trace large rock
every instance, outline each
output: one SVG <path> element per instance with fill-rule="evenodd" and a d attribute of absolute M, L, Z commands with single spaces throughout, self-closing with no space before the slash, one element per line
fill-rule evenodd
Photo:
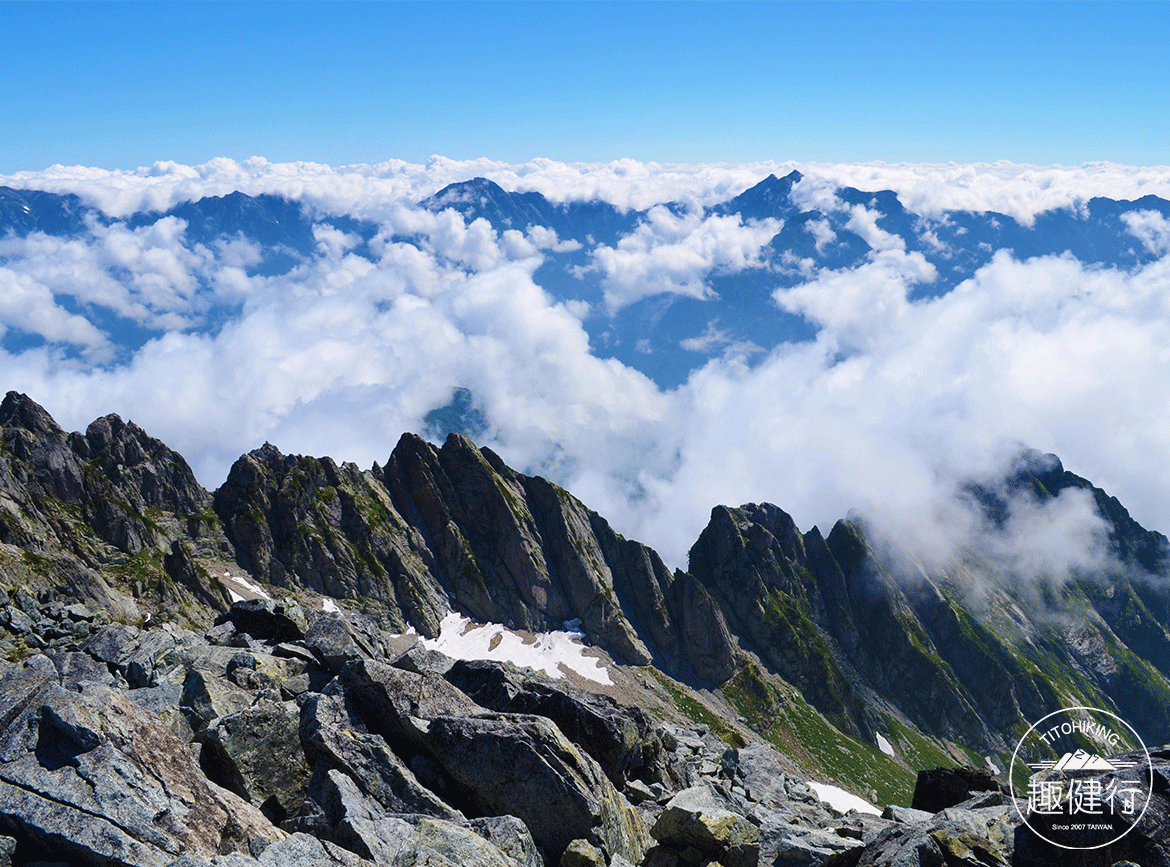
<path fill-rule="evenodd" d="M 215 719 L 236 713 L 250 706 L 253 700 L 253 694 L 217 672 L 192 668 L 187 671 L 184 681 L 180 704 L 194 733 L 202 732 Z"/>
<path fill-rule="evenodd" d="M 518 867 L 517 862 L 510 858 L 478 834 L 468 828 L 438 819 L 423 817 L 416 824 L 410 837 L 406 839 L 392 863 L 392 867 Z"/>
<path fill-rule="evenodd" d="M 303 638 L 308 625 L 305 613 L 296 603 L 282 602 L 264 598 L 258 598 L 234 602 L 228 611 L 216 618 L 216 625 L 230 621 L 237 630 L 262 641 L 281 642 L 295 641 Z"/>
<path fill-rule="evenodd" d="M 624 786 L 628 778 L 640 777 L 652 781 L 661 781 L 654 763 L 661 762 L 662 744 L 649 716 L 637 706 L 621 706 L 610 697 L 576 689 L 524 674 L 506 664 L 490 661 L 457 661 L 446 674 L 446 679 L 483 707 L 502 712 L 540 715 L 551 719 L 566 737 L 597 760 L 611 781 L 618 787 Z"/>
<path fill-rule="evenodd" d="M 800 867 L 828 867 L 847 864 L 853 858 L 859 857 L 859 851 L 865 847 L 861 840 L 841 835 L 835 831 L 804 827 L 784 822 L 765 824 L 760 831 L 760 846 L 759 863 L 769 865 Z"/>
<path fill-rule="evenodd" d="M 933 838 L 923 830 L 903 825 L 897 825 L 880 832 L 874 841 L 867 844 L 860 858 L 856 863 L 856 867 L 946 867 L 946 863 L 942 852 Z"/>
<path fill-rule="evenodd" d="M 157 685 L 160 675 L 174 668 L 179 662 L 177 655 L 177 643 L 173 635 L 161 629 L 140 630 L 133 626 L 121 624 L 110 624 L 94 634 L 84 645 L 85 652 L 118 672 L 131 688 L 139 688 Z"/>
<path fill-rule="evenodd" d="M 655 840 L 664 845 L 680 850 L 692 847 L 711 859 L 717 860 L 725 867 L 754 867 L 759 858 L 759 844 L 760 830 L 744 817 L 731 811 L 704 786 L 696 786 L 681 791 L 670 800 L 650 831 Z"/>
<path fill-rule="evenodd" d="M 372 731 L 383 734 L 393 742 L 407 742 L 423 748 L 426 742 L 425 722 L 441 716 L 469 716 L 481 713 L 484 709 L 438 674 L 419 674 L 381 663 L 364 660 L 357 660 L 346 665 L 338 677 L 339 682 Z"/>
<path fill-rule="evenodd" d="M 922 770 L 918 774 L 911 807 L 931 814 L 960 804 L 979 792 L 997 792 L 1002 788 L 988 769 L 982 768 L 959 767 Z"/>
<path fill-rule="evenodd" d="M 462 820 L 462 815 L 419 781 L 415 774 L 378 733 L 370 731 L 341 688 L 330 685 L 324 694 L 310 696 L 302 705 L 300 735 L 306 753 L 315 768 L 314 789 L 320 777 L 331 769 L 341 770 L 359 785 L 363 795 L 375 801 L 384 812 L 423 814 L 451 820 Z M 444 780 L 428 779 L 432 786 L 442 791 Z M 429 759 L 422 764 L 416 759 L 415 765 L 424 770 L 434 765 Z"/>
<path fill-rule="evenodd" d="M 247 806 L 235 798 L 229 803 L 204 781 L 188 747 L 148 713 L 136 707 L 115 690 L 97 685 L 77 694 L 50 682 L 27 692 L 0 733 L 0 822 L 8 833 L 55 857 L 145 867 L 163 867 L 184 851 L 207 856 L 248 844 L 241 837 L 267 825 L 270 840 L 283 835 L 261 819 L 259 823 L 247 818 Z M 234 815 L 245 815 L 243 824 Z"/>
<path fill-rule="evenodd" d="M 478 818 L 470 821 L 470 827 L 522 867 L 545 867 L 544 860 L 529 830 L 522 820 L 514 816 L 505 815 Z"/>
<path fill-rule="evenodd" d="M 380 864 L 392 864 L 407 839 L 414 833 L 414 825 L 398 816 L 385 814 L 364 796 L 354 781 L 339 770 L 329 770 L 321 782 L 319 797 L 334 840 L 359 855 Z"/>
<path fill-rule="evenodd" d="M 203 747 L 201 763 L 213 779 L 255 805 L 276 824 L 299 813 L 309 783 L 309 770 L 298 735 L 299 714 L 295 707 L 269 698 L 262 698 L 248 708 L 220 718 L 199 737 Z"/>
<path fill-rule="evenodd" d="M 536 716 L 493 714 L 475 718 L 440 717 L 430 722 L 425 739 L 434 756 L 479 811 L 488 814 L 510 814 L 522 819 L 550 862 L 555 863 L 572 839 L 585 839 L 612 855 L 619 854 L 634 862 L 640 861 L 647 841 L 641 819 L 614 788 L 594 760 L 578 751 L 548 719 Z"/>
<path fill-rule="evenodd" d="M 1015 845 L 1015 831 L 1020 819 L 1013 805 L 973 809 L 949 808 L 936 815 L 934 823 L 928 832 L 943 853 L 949 863 L 977 863 L 995 867 L 1008 867 L 1012 864 Z"/>
<path fill-rule="evenodd" d="M 731 779 L 745 790 L 745 796 L 765 809 L 775 811 L 784 809 L 789 801 L 787 789 L 788 776 L 775 750 L 765 743 L 749 745 L 727 753 L 723 763 Z"/>
<path fill-rule="evenodd" d="M 334 612 L 321 612 L 314 617 L 304 637 L 304 643 L 316 656 L 327 670 L 336 675 L 347 662 L 361 658 L 374 659 L 382 657 L 393 658 L 402 654 L 416 644 L 418 639 L 416 635 L 386 637 L 384 629 L 372 618 L 362 614 Z"/>

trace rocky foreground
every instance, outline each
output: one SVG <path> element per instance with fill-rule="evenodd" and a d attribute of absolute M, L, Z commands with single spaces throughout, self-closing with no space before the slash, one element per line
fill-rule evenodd
<path fill-rule="evenodd" d="M 923 774 L 915 801 L 930 811 L 888 806 L 883 816 L 835 813 L 764 743 L 731 748 L 705 728 L 658 722 L 641 709 L 502 662 L 452 660 L 424 647 L 415 636 L 381 632 L 370 617 L 342 612 L 307 612 L 295 603 L 256 599 L 236 603 L 200 633 L 169 624 L 147 629 L 113 621 L 107 610 L 16 590 L 0 610 L 7 636 L 34 650 L 25 658 L 0 665 L 0 864 L 133 865 L 137 867 L 265 867 L 375 864 L 390 867 L 602 867 L 754 867 L 758 865 L 982 865 L 1169 864 L 1170 752 L 1156 754 L 1154 801 L 1137 828 L 1105 855 L 1077 861 L 1046 847 L 1021 825 L 1013 805 L 986 772 Z"/>

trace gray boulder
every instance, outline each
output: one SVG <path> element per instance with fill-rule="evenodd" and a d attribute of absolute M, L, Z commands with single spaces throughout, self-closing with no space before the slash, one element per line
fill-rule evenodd
<path fill-rule="evenodd" d="M 479 818 L 471 820 L 470 827 L 516 862 L 522 867 L 545 867 L 543 859 L 529 830 L 522 820 L 514 816 L 506 815 Z"/>
<path fill-rule="evenodd" d="M 864 846 L 863 841 L 842 835 L 834 831 L 811 828 L 780 822 L 764 825 L 760 831 L 760 864 L 790 867 L 819 867 L 846 863 L 850 857 L 855 857 Z"/>
<path fill-rule="evenodd" d="M 478 811 L 488 814 L 510 814 L 523 819 L 548 860 L 555 863 L 572 839 L 584 839 L 610 854 L 620 854 L 636 863 L 641 860 L 647 841 L 641 819 L 614 788 L 594 760 L 577 750 L 549 720 L 536 716 L 494 714 L 477 717 L 438 717 L 427 727 L 426 740 L 434 758 L 465 792 Z"/>
<path fill-rule="evenodd" d="M 759 859 L 759 846 L 760 830 L 744 817 L 727 809 L 724 802 L 716 798 L 710 790 L 701 785 L 682 790 L 670 800 L 650 831 L 654 839 L 664 845 L 681 851 L 691 847 L 713 860 L 717 860 L 725 867 L 753 867 Z"/>
<path fill-rule="evenodd" d="M 355 629 L 352 617 L 336 612 L 325 612 L 316 616 L 303 637 L 305 645 L 315 653 L 325 668 L 335 674 L 339 672 L 347 662 L 363 657 L 371 659 L 376 656 L 376 645 L 359 630 Z"/>
<path fill-rule="evenodd" d="M 28 693 L 16 714 L 9 714 L 0 739 L 0 807 L 6 827 L 45 853 L 86 863 L 114 863 L 138 867 L 162 867 L 184 852 L 208 856 L 248 845 L 247 838 L 265 832 L 271 841 L 283 835 L 261 818 L 258 823 L 238 799 L 226 799 L 204 781 L 189 749 L 155 718 L 109 688 L 94 685 L 79 694 L 48 683 Z"/>
<path fill-rule="evenodd" d="M 331 824 L 333 839 L 346 848 L 379 864 L 391 864 L 405 843 L 414 834 L 414 825 L 397 816 L 386 815 L 365 797 L 353 780 L 340 771 L 330 770 L 326 774 L 320 787 L 322 805 Z"/>
<path fill-rule="evenodd" d="M 318 768 L 314 779 L 332 769 L 340 770 L 357 782 L 364 795 L 376 802 L 384 812 L 425 814 L 454 821 L 462 820 L 462 814 L 420 783 L 415 774 L 389 746 L 382 736 L 369 730 L 358 714 L 350 708 L 348 696 L 331 686 L 325 694 L 309 696 L 301 708 L 300 738 L 309 761 Z M 432 785 L 441 790 L 442 785 L 432 780 Z"/>
<path fill-rule="evenodd" d="M 510 858 L 477 833 L 463 826 L 430 817 L 422 817 L 417 822 L 410 837 L 406 840 L 392 862 L 388 862 L 391 867 L 518 867 L 517 862 Z"/>
<path fill-rule="evenodd" d="M 613 783 L 621 788 L 629 778 L 640 775 L 658 782 L 660 774 L 655 774 L 655 763 L 660 763 L 663 747 L 650 717 L 637 706 L 621 706 L 610 697 L 555 684 L 536 676 L 528 675 L 505 663 L 478 660 L 455 662 L 445 678 L 483 707 L 506 713 L 536 714 L 551 719 L 566 737 L 596 760 Z"/>
<path fill-rule="evenodd" d="M 473 716 L 485 710 L 439 675 L 409 672 L 386 664 L 359 659 L 347 664 L 338 678 L 347 695 L 373 730 L 386 736 L 393 742 L 404 741 L 426 749 L 425 722 L 440 716 Z"/>
<path fill-rule="evenodd" d="M 198 737 L 203 746 L 200 763 L 213 779 L 258 807 L 276 824 L 299 814 L 307 790 L 310 772 L 298 736 L 299 712 L 285 703 L 262 698 L 248 708 L 220 718 Z"/>
<path fill-rule="evenodd" d="M 867 844 L 856 867 L 944 867 L 946 863 L 942 852 L 933 838 L 923 830 L 903 825 L 896 825 L 880 833 L 875 840 Z"/>

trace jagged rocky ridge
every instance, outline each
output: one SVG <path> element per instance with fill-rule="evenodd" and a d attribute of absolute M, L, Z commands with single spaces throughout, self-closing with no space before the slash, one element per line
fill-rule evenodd
<path fill-rule="evenodd" d="M 241 458 L 214 496 L 200 488 L 180 455 L 113 415 L 68 435 L 31 399 L 11 392 L 0 406 L 0 568 L 9 600 L 0 612 L 5 688 L 2 822 L 25 864 L 40 850 L 71 863 L 164 864 L 233 851 L 275 865 L 302 857 L 328 863 L 414 863 L 424 845 L 458 863 L 535 857 L 675 865 L 689 848 L 728 867 L 762 852 L 777 863 L 872 863 L 893 839 L 921 854 L 938 818 L 918 818 L 914 833 L 864 818 L 849 832 L 794 781 L 773 824 L 753 808 L 765 800 L 727 769 L 760 754 L 790 781 L 799 768 L 829 776 L 881 802 L 907 803 L 914 770 L 1005 755 L 1013 728 L 1072 701 L 1115 708 L 1155 744 L 1167 741 L 1165 591 L 1158 583 L 1166 539 L 1135 524 L 1119 504 L 1046 456 L 1024 456 L 1014 477 L 970 488 L 993 522 L 1021 489 L 1043 499 L 1071 486 L 1089 490 L 1113 530 L 1113 546 L 1126 568 L 1048 588 L 1048 618 L 1029 617 L 1029 598 L 1003 585 L 977 608 L 960 592 L 964 578 L 990 567 L 975 560 L 909 581 L 852 520 L 804 534 L 775 506 L 718 507 L 691 553 L 689 572 L 670 573 L 650 548 L 622 538 L 565 490 L 510 470 L 495 454 L 455 435 L 440 448 L 406 434 L 383 465 L 368 469 L 261 448 Z M 410 628 L 431 637 L 449 609 L 536 632 L 578 617 L 590 641 L 617 661 L 628 686 L 617 704 L 490 664 L 443 662 L 396 636 Z M 679 812 L 721 817 L 724 841 L 702 843 L 666 830 Z M 284 600 L 228 604 L 259 581 Z M 1003 808 L 987 833 L 1016 835 L 1012 810 Z M 660 699 L 653 716 L 630 705 L 638 688 Z M 130 800 L 104 777 L 109 766 L 129 782 Z M 322 596 L 337 599 L 345 613 L 316 612 Z M 796 826 L 808 846 L 779 842 Z M 695 748 L 687 719 L 706 726 Z M 874 747 L 882 735 L 895 756 Z"/>

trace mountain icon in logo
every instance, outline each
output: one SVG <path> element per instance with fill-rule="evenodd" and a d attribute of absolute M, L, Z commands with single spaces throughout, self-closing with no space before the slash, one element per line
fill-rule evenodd
<path fill-rule="evenodd" d="M 1099 771 L 1108 771 L 1117 770 L 1117 766 L 1096 754 L 1091 754 L 1082 749 L 1078 749 L 1075 753 L 1066 753 L 1057 761 L 1051 770 L 1062 771 L 1092 770 Z"/>

